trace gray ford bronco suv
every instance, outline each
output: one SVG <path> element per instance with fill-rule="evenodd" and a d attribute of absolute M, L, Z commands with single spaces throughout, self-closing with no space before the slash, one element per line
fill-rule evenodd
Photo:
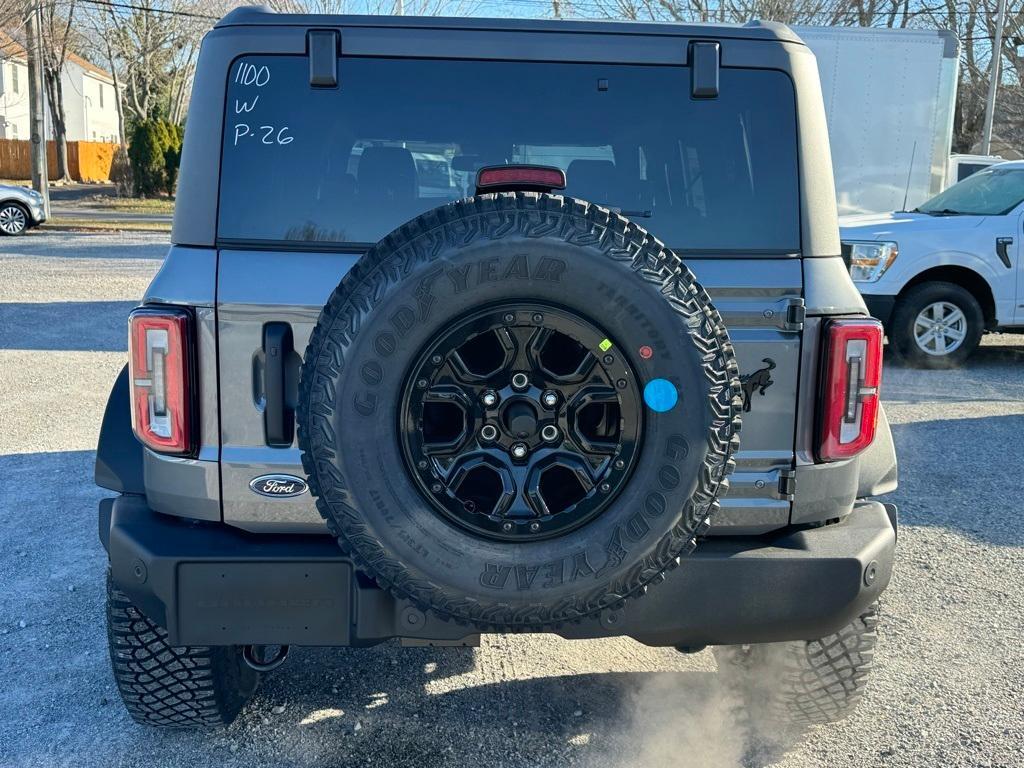
<path fill-rule="evenodd" d="M 108 636 L 114 676 L 131 716 L 151 726 L 196 726 L 230 722 L 289 645 L 368 646 L 396 638 L 405 644 L 474 645 L 482 632 L 552 632 L 569 639 L 620 636 L 688 652 L 715 645 L 721 664 L 744 668 L 770 649 L 783 649 L 789 671 L 770 694 L 780 714 L 806 723 L 842 717 L 864 685 L 876 638 L 878 597 L 890 581 L 896 537 L 896 509 L 871 499 L 895 488 L 896 462 L 879 395 L 882 338 L 842 262 L 824 113 L 814 57 L 786 27 L 287 15 L 247 7 L 226 15 L 203 42 L 186 131 L 171 246 L 161 269 L 130 319 L 130 361 L 112 389 L 98 445 L 96 482 L 118 494 L 99 503 L 99 535 L 109 555 Z"/>

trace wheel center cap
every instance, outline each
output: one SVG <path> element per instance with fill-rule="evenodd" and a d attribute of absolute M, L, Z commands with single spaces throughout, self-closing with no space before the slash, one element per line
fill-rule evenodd
<path fill-rule="evenodd" d="M 536 432 L 538 421 L 538 413 L 532 404 L 523 400 L 517 400 L 508 405 L 504 414 L 504 422 L 507 429 L 513 436 L 521 438 L 531 436 Z"/>

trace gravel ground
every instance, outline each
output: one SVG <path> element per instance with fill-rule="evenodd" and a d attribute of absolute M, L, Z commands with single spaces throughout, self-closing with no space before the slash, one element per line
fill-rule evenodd
<path fill-rule="evenodd" d="M 104 495 L 92 485 L 92 453 L 108 388 L 125 356 L 124 316 L 158 267 L 164 250 L 161 237 L 33 233 L 0 242 L 0 516 L 0 766 L 481 766 L 733 766 L 744 764 L 740 734 L 723 704 L 721 680 L 709 651 L 689 657 L 619 639 L 570 643 L 551 636 L 487 636 L 479 649 L 402 649 L 392 645 L 362 650 L 297 650 L 286 666 L 269 676 L 236 724 L 212 734 L 155 732 L 133 725 L 121 707 L 108 668 L 103 611 L 104 556 L 95 532 L 96 501 Z M 993 336 L 966 370 L 940 373 L 887 368 L 884 392 L 902 465 L 900 490 L 893 497 L 902 514 L 898 568 L 887 596 L 877 670 L 863 704 L 849 721 L 804 733 L 773 763 L 783 766 L 1024 766 L 1024 653 L 1019 642 L 1024 616 L 1024 526 L 1018 477 L 1024 464 L 1024 336 Z"/>

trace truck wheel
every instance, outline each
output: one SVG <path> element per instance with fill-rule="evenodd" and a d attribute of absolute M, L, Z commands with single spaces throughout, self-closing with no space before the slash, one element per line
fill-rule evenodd
<path fill-rule="evenodd" d="M 984 328 L 984 315 L 976 298 L 961 286 L 946 282 L 928 282 L 913 287 L 899 299 L 893 312 L 890 337 L 898 356 L 914 367 L 938 369 L 960 367 L 979 344 Z"/>
<path fill-rule="evenodd" d="M 790 729 L 839 721 L 850 714 L 862 695 L 872 664 L 877 638 L 878 604 L 874 603 L 852 622 L 834 634 L 818 640 L 739 646 L 723 646 L 713 649 L 720 670 L 739 707 L 741 718 L 762 740 Z"/>
<path fill-rule="evenodd" d="M 240 647 L 172 646 L 166 642 L 167 632 L 143 615 L 127 596 L 113 585 L 108 572 L 107 583 L 107 615 L 109 648 L 113 672 L 120 695 L 130 715 L 137 723 L 152 726 L 178 728 L 226 725 L 233 721 L 255 690 L 260 676 L 244 663 Z"/>
<path fill-rule="evenodd" d="M 639 596 L 694 548 L 727 485 L 738 437 L 741 397 L 736 360 L 722 319 L 683 261 L 643 229 L 604 208 L 564 197 L 532 193 L 505 193 L 471 198 L 423 214 L 384 238 L 347 274 L 324 307 L 305 354 L 300 380 L 299 445 L 316 504 L 344 549 L 383 586 L 435 615 L 488 630 L 538 630 L 595 615 L 611 626 L 625 600 Z"/>

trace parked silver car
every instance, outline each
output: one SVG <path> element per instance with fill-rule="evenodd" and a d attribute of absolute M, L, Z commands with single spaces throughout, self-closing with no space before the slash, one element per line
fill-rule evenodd
<path fill-rule="evenodd" d="M 19 235 L 30 228 L 41 224 L 47 219 L 42 196 L 35 190 L 19 186 L 9 185 L 0 185 L 0 234 L 7 235 Z"/>

